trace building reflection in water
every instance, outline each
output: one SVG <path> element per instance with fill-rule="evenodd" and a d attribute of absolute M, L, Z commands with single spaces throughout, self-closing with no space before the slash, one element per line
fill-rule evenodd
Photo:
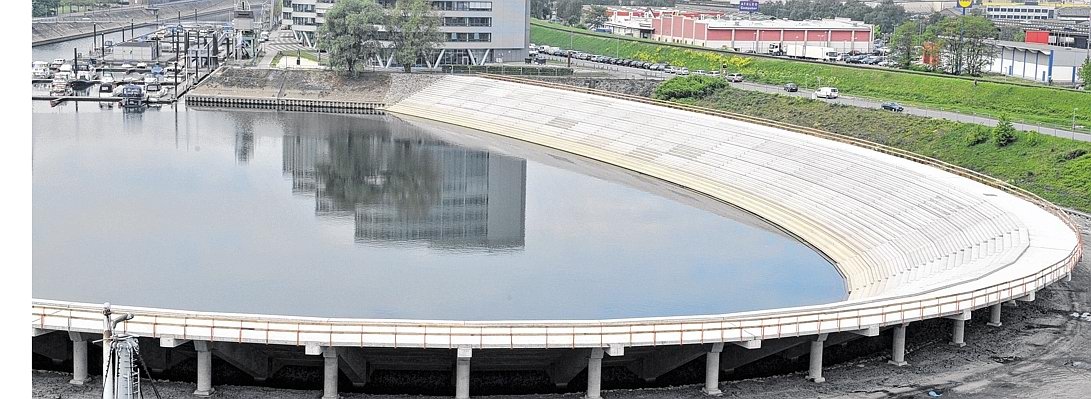
<path fill-rule="evenodd" d="M 452 145 L 423 134 L 378 132 L 374 133 L 345 133 L 326 136 L 285 136 L 283 140 L 283 172 L 291 178 L 293 194 L 315 197 L 316 215 L 327 217 L 352 217 L 355 222 L 355 241 L 372 245 L 407 244 L 422 243 L 434 248 L 449 250 L 520 250 L 525 241 L 526 160 Z"/>

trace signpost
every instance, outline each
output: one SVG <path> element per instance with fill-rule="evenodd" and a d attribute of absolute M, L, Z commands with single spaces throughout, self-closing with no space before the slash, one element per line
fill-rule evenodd
<path fill-rule="evenodd" d="M 749 12 L 751 13 L 759 11 L 759 5 L 758 1 L 750 0 L 744 0 L 739 3 L 739 10 L 742 12 Z M 964 1 L 970 2 L 967 0 L 959 0 Z"/>
<path fill-rule="evenodd" d="M 958 4 L 961 9 L 962 7 L 962 15 L 966 15 L 966 10 L 971 7 L 972 4 L 972 0 L 958 0 Z"/>

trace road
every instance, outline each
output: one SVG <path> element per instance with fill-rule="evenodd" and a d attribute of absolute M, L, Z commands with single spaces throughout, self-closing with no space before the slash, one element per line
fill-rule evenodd
<path fill-rule="evenodd" d="M 630 79 L 668 79 L 675 76 L 664 72 L 614 65 L 610 65 L 582 60 L 572 60 L 572 67 L 586 71 L 601 71 L 612 77 Z M 904 106 L 906 114 L 993 126 L 997 125 L 997 120 L 989 117 L 959 113 L 914 106 Z M 1091 142 L 1091 134 L 1044 125 L 1029 123 L 1013 122 L 1014 127 L 1019 130 L 1034 131 L 1044 134 L 1087 142 Z M 770 85 L 750 82 L 732 83 L 734 87 L 746 90 L 799 97 L 810 98 L 812 91 L 802 87 L 798 92 L 791 93 L 784 91 L 781 86 Z M 881 109 L 882 100 L 842 95 L 842 97 L 832 100 L 822 100 L 829 102 L 866 108 Z M 548 56 L 555 63 L 566 63 L 567 59 L 562 57 Z"/>

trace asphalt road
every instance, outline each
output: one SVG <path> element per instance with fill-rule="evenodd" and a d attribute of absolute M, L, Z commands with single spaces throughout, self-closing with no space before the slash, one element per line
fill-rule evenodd
<path fill-rule="evenodd" d="M 572 60 L 572 66 L 576 69 L 601 71 L 611 77 L 631 79 L 668 79 L 675 76 L 667 73 L 623 66 L 598 63 L 582 60 Z M 996 126 L 997 120 L 993 118 L 913 106 L 907 106 L 903 104 L 904 113 L 914 115 L 992 126 Z M 1040 133 L 1082 141 L 1091 142 L 1091 134 L 1053 127 L 1029 123 L 1022 123 L 1014 122 L 1014 127 L 1019 130 L 1036 131 Z M 799 97 L 810 98 L 812 91 L 801 87 L 799 92 L 790 93 L 785 91 L 779 86 L 748 82 L 732 83 L 734 87 L 746 90 Z M 881 104 L 886 101 L 851 96 L 845 96 L 842 91 L 842 97 L 831 100 L 820 100 L 836 103 L 866 108 L 881 108 Z M 561 63 L 567 62 L 566 58 L 550 56 L 551 60 Z"/>

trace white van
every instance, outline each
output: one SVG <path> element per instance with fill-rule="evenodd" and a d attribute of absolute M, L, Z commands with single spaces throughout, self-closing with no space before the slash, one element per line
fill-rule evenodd
<path fill-rule="evenodd" d="M 821 87 L 816 90 L 813 95 L 814 98 L 834 99 L 839 97 L 839 93 L 837 88 L 829 87 Z"/>

